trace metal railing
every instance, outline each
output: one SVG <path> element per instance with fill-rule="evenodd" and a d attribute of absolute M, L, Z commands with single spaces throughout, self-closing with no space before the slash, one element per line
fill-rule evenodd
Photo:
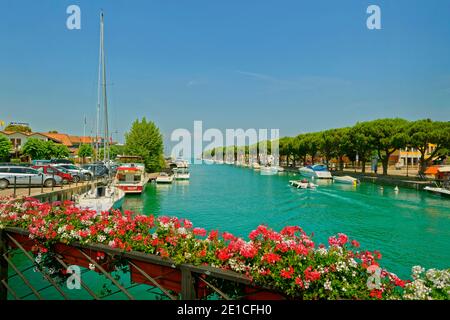
<path fill-rule="evenodd" d="M 175 265 L 174 262 L 156 255 L 133 251 L 126 252 L 100 244 L 94 245 L 82 245 L 78 243 L 74 243 L 62 251 L 55 252 L 56 260 L 65 271 L 69 266 L 67 261 L 67 252 L 75 253 L 95 268 L 96 272 L 108 279 L 118 289 L 105 295 L 99 295 L 87 281 L 80 280 L 80 284 L 87 293 L 86 297 L 98 300 L 120 293 L 127 299 L 132 300 L 137 298 L 130 290 L 138 286 L 147 286 L 148 298 L 156 294 L 171 300 L 184 299 L 182 300 L 205 299 L 212 296 L 223 300 L 250 298 L 261 292 L 276 295 L 271 289 L 253 287 L 250 279 L 238 273 L 209 266 L 196 266 L 188 264 Z M 43 294 L 46 289 L 52 288 L 58 292 L 60 299 L 71 299 L 71 290 L 65 289 L 50 276 L 40 269 L 32 255 L 28 252 L 29 248 L 35 241 L 29 238 L 29 232 L 23 229 L 8 227 L 0 231 L 0 300 L 15 299 L 19 300 L 28 298 L 32 296 L 36 299 L 46 299 Z M 105 255 L 110 263 L 117 261 L 124 263 L 128 266 L 128 274 L 134 273 L 128 286 L 119 282 L 112 274 L 113 270 L 106 265 L 93 258 L 93 252 L 100 252 Z M 32 268 L 36 269 L 48 283 L 43 287 L 37 288 L 26 275 L 26 271 Z M 242 290 L 243 294 L 236 296 L 229 296 L 214 282 L 232 284 L 251 290 Z M 27 261 L 32 265 L 25 267 L 14 262 L 10 255 L 18 253 L 25 255 Z M 30 291 L 22 295 L 14 288 L 14 279 L 16 283 L 20 280 Z M 156 267 L 159 272 L 150 271 Z M 138 298 L 146 298 L 140 295 Z"/>

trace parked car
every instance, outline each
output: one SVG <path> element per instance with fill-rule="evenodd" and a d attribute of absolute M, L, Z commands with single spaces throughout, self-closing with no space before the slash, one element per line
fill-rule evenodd
<path fill-rule="evenodd" d="M 63 184 L 68 184 L 68 183 L 73 181 L 73 177 L 72 176 L 69 172 L 62 168 L 57 168 L 53 166 L 47 165 L 37 165 L 32 167 L 33 168 L 48 175 L 53 175 L 61 177 L 62 179 Z"/>
<path fill-rule="evenodd" d="M 74 180 L 72 181 L 77 182 L 81 180 L 91 180 L 93 176 L 93 173 L 89 170 L 84 169 L 79 167 L 72 164 L 54 164 L 51 166 L 53 166 L 59 169 L 59 168 L 63 168 L 67 170 L 72 176 Z"/>
<path fill-rule="evenodd" d="M 74 162 L 72 160 L 66 159 L 51 159 L 50 162 L 54 164 L 73 164 Z"/>
<path fill-rule="evenodd" d="M 4 189 L 11 185 L 28 185 L 41 186 L 42 184 L 46 187 L 52 187 L 58 184 L 62 184 L 62 178 L 58 176 L 52 176 L 39 171 L 35 169 L 21 166 L 0 166 L 0 189 Z"/>
<path fill-rule="evenodd" d="M 100 177 L 107 178 L 109 175 L 109 169 L 103 164 L 99 163 L 96 163 L 92 164 L 87 164 L 82 166 L 82 168 L 90 171 L 93 172 L 93 176 L 96 177 Z"/>
<path fill-rule="evenodd" d="M 38 166 L 47 165 L 51 163 L 51 161 L 49 160 L 32 160 L 31 162 L 32 166 Z"/>

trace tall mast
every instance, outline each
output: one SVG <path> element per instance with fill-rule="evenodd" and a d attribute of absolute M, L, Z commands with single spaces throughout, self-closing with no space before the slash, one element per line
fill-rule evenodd
<path fill-rule="evenodd" d="M 97 102 L 96 119 L 95 128 L 96 132 L 95 141 L 95 160 L 98 161 L 99 159 L 99 149 L 100 127 L 100 120 L 101 98 L 101 77 L 102 55 L 102 45 L 103 31 L 102 20 L 100 23 L 100 36 L 99 51 L 98 72 L 98 80 L 97 85 L 98 83 L 97 94 L 98 99 Z"/>
<path fill-rule="evenodd" d="M 102 11 L 101 16 L 101 54 L 102 76 L 103 95 L 104 111 L 104 135 L 103 139 L 104 139 L 103 143 L 104 149 L 104 162 L 109 161 L 109 148 L 108 115 L 107 105 L 106 84 L 106 68 L 105 63 L 104 40 L 104 17 Z"/>

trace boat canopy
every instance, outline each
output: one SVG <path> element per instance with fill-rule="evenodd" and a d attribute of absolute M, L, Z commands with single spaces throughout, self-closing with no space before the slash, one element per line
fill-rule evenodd
<path fill-rule="evenodd" d="M 307 167 L 315 171 L 328 171 L 328 169 L 326 165 L 323 165 L 320 164 L 316 165 L 311 165 Z"/>

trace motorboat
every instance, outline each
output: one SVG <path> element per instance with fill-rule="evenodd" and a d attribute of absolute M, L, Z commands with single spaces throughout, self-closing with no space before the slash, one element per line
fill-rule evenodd
<path fill-rule="evenodd" d="M 423 189 L 429 192 L 431 192 L 435 194 L 438 194 L 444 197 L 450 197 L 450 189 L 442 187 L 435 187 L 427 186 Z"/>
<path fill-rule="evenodd" d="M 289 181 L 290 185 L 296 188 L 301 189 L 315 189 L 318 185 L 315 184 L 305 179 L 301 180 L 291 180 Z"/>
<path fill-rule="evenodd" d="M 359 180 L 353 177 L 349 176 L 333 176 L 333 181 L 337 183 L 350 184 L 355 185 L 359 184 Z"/>
<path fill-rule="evenodd" d="M 113 208 L 120 208 L 124 200 L 125 192 L 119 188 L 112 185 L 102 186 L 93 187 L 87 192 L 81 195 L 74 196 L 74 201 L 76 206 L 82 209 L 94 210 L 99 214 L 104 211 L 108 211 Z"/>
<path fill-rule="evenodd" d="M 175 162 L 177 168 L 188 168 L 189 166 L 189 164 L 187 160 L 181 158 L 177 158 Z"/>
<path fill-rule="evenodd" d="M 135 164 L 134 163 L 130 164 L 122 165 L 115 170 L 117 170 L 114 182 L 115 186 L 122 190 L 126 193 L 131 193 L 138 194 L 143 192 L 145 186 L 148 182 L 148 178 L 145 174 L 145 166 L 142 164 Z"/>
<path fill-rule="evenodd" d="M 332 176 L 328 169 L 326 165 L 318 164 L 316 165 L 311 165 L 303 167 L 299 169 L 300 174 L 307 177 L 311 177 L 319 179 L 332 179 Z"/>
<path fill-rule="evenodd" d="M 252 168 L 255 170 L 260 170 L 261 169 L 261 165 L 260 167 L 259 163 L 256 162 L 252 164 Z"/>
<path fill-rule="evenodd" d="M 173 182 L 174 178 L 174 176 L 169 174 L 165 172 L 161 172 L 156 178 L 156 183 L 169 183 L 169 184 Z"/>
<path fill-rule="evenodd" d="M 174 175 L 173 174 L 175 180 L 189 180 L 190 178 L 190 173 L 188 169 L 186 168 L 175 168 L 171 171 L 173 171 Z"/>
<path fill-rule="evenodd" d="M 276 167 L 268 166 L 262 166 L 261 165 L 260 170 L 261 175 L 274 175 L 278 173 L 278 171 Z"/>

